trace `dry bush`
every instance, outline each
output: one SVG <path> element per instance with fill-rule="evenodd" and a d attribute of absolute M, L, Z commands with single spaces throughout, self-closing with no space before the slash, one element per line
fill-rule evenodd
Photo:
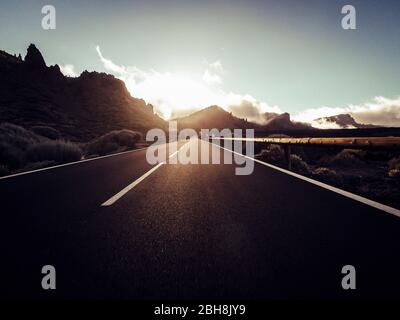
<path fill-rule="evenodd" d="M 13 124 L 7 123 L 0 123 L 0 142 L 4 144 L 9 144 L 15 147 L 20 149 L 24 149 L 33 144 L 38 142 L 42 140 L 39 136 L 32 132 L 22 127 Z"/>
<path fill-rule="evenodd" d="M 311 171 L 308 165 L 300 156 L 295 154 L 291 154 L 290 159 L 291 159 L 291 163 L 292 171 L 296 172 L 303 175 L 308 175 L 312 172 Z"/>
<path fill-rule="evenodd" d="M 264 161 L 273 163 L 278 164 L 283 162 L 285 158 L 283 149 L 278 145 L 277 145 L 272 144 L 267 147 L 267 149 L 262 150 L 257 156 L 256 154 L 256 158 Z"/>
<path fill-rule="evenodd" d="M 31 128 L 34 133 L 41 136 L 45 137 L 49 139 L 54 140 L 60 139 L 61 136 L 59 131 L 53 128 L 46 126 L 35 126 Z"/>
<path fill-rule="evenodd" d="M 342 176 L 338 175 L 336 171 L 325 167 L 320 167 L 315 169 L 312 173 L 313 177 L 318 180 L 330 184 L 340 184 L 344 181 L 342 181 Z"/>
<path fill-rule="evenodd" d="M 319 162 L 320 165 L 326 165 L 348 167 L 358 166 L 364 162 L 365 152 L 366 151 L 349 149 L 344 149 L 334 156 L 327 156 L 322 158 Z"/>
<path fill-rule="evenodd" d="M 112 153 L 136 148 L 136 143 L 142 139 L 142 134 L 139 132 L 124 129 L 124 130 L 113 131 L 93 140 L 87 144 L 85 150 L 85 154 L 89 156 L 92 155 L 106 155 Z"/>
<path fill-rule="evenodd" d="M 82 156 L 82 152 L 80 148 L 74 143 L 61 140 L 54 141 L 47 141 L 36 144 L 29 148 L 27 156 L 30 161 L 34 162 L 53 161 L 59 164 L 64 163 L 81 160 Z"/>
<path fill-rule="evenodd" d="M 278 165 L 284 165 L 286 161 L 285 158 L 285 153 L 282 147 L 278 145 L 274 144 L 270 144 L 267 148 L 261 151 L 256 157 L 257 159 Z M 294 154 L 290 154 L 291 160 L 292 170 L 300 174 L 307 175 L 311 173 L 309 166 L 303 159 L 300 155 Z"/>
<path fill-rule="evenodd" d="M 43 140 L 43 139 L 32 132 L 21 127 L 13 124 L 7 123 L 0 123 L 0 162 L 4 165 L 10 170 L 18 169 L 24 166 L 26 162 L 26 150 L 31 146 Z"/>

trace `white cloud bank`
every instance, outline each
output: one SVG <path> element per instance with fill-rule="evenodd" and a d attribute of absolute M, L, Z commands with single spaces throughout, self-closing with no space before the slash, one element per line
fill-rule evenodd
<path fill-rule="evenodd" d="M 154 106 L 156 112 L 161 116 L 167 119 L 183 116 L 211 105 L 217 105 L 231 112 L 238 117 L 246 118 L 250 121 L 263 122 L 262 113 L 269 112 L 281 113 L 281 111 L 277 106 L 272 107 L 267 104 L 256 99 L 250 95 L 243 95 L 224 91 L 221 87 L 223 82 L 222 77 L 224 71 L 220 61 L 216 61 L 208 65 L 202 76 L 197 80 L 193 77 L 171 73 L 161 73 L 154 70 L 145 71 L 133 66 L 124 66 L 116 64 L 111 60 L 104 57 L 99 46 L 95 47 L 101 62 L 106 70 L 125 82 L 126 86 L 132 96 L 143 99 Z"/>
<path fill-rule="evenodd" d="M 351 104 L 345 107 L 339 108 L 324 107 L 311 109 L 308 109 L 294 116 L 293 119 L 297 121 L 307 122 L 316 127 L 323 128 L 338 128 L 338 126 L 333 123 L 325 122 L 318 123 L 320 122 L 313 121 L 318 118 L 332 116 L 340 114 L 350 114 L 358 123 L 379 125 L 386 126 L 400 127 L 400 97 L 392 99 L 379 96 L 374 98 L 372 102 L 367 102 L 362 104 L 356 105 Z"/>
<path fill-rule="evenodd" d="M 268 112 L 283 113 L 278 106 L 271 106 L 247 94 L 241 94 L 225 91 L 222 87 L 224 70 L 220 61 L 208 63 L 202 76 L 194 77 L 166 72 L 162 73 L 152 70 L 145 71 L 133 66 L 118 65 L 103 55 L 98 45 L 96 51 L 105 69 L 120 79 L 124 81 L 131 95 L 143 99 L 154 106 L 156 112 L 165 119 L 183 116 L 211 105 L 217 105 L 239 117 L 263 124 L 265 120 L 263 113 Z M 393 99 L 382 97 L 375 97 L 373 101 L 358 105 L 350 105 L 343 107 L 323 107 L 305 110 L 291 117 L 296 121 L 309 123 L 315 127 L 324 128 L 339 128 L 336 124 L 328 122 L 316 122 L 314 119 L 346 113 L 351 114 L 358 123 L 387 126 L 400 126 L 400 97 Z M 76 76 L 72 65 L 65 65 L 62 69 L 63 73 L 72 76 Z"/>
<path fill-rule="evenodd" d="M 210 63 L 207 68 L 204 72 L 203 77 L 203 81 L 208 85 L 219 85 L 223 83 L 222 79 L 223 69 L 222 65 L 220 61 L 215 61 L 214 63 Z"/>

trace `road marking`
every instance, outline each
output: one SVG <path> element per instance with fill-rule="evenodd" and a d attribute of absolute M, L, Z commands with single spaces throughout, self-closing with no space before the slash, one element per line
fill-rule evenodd
<path fill-rule="evenodd" d="M 149 147 L 143 147 L 145 148 L 140 148 L 138 149 L 121 152 L 93 158 L 76 161 L 58 165 L 39 169 L 28 171 L 18 173 L 1 177 L 0 176 L 0 180 L 11 178 L 15 177 L 29 174 L 38 172 L 45 171 L 62 167 L 78 164 L 82 163 L 101 159 L 116 156 L 139 151 L 147 149 Z"/>
<path fill-rule="evenodd" d="M 146 178 L 149 176 L 164 164 L 165 164 L 165 162 L 161 162 L 155 166 L 133 182 L 127 186 L 108 200 L 101 204 L 101 206 L 110 206 L 112 205 L 122 197 L 136 186 Z M 169 158 L 171 158 L 178 154 L 178 153 L 187 143 L 182 146 L 179 149 L 169 156 Z"/>
<path fill-rule="evenodd" d="M 81 160 L 67 163 L 48 167 L 44 168 L 27 171 L 0 177 L 0 180 L 8 179 L 11 178 L 24 175 L 30 174 L 38 172 L 45 171 L 62 167 L 69 166 L 82 163 L 101 159 L 110 157 L 117 156 L 129 153 L 131 153 L 147 149 L 149 147 L 145 147 L 137 149 L 131 150 L 130 150 L 112 154 L 96 157 L 88 159 Z M 168 145 L 168 142 L 167 144 L 164 145 Z"/>
<path fill-rule="evenodd" d="M 254 161 L 258 163 L 271 168 L 287 174 L 307 182 L 318 186 L 341 195 L 354 200 L 375 208 L 399 217 L 400 217 L 400 210 L 380 203 L 363 197 L 341 189 L 332 186 L 310 178 L 301 175 L 273 165 L 262 161 L 223 147 L 213 143 L 210 144 L 231 152 L 232 153 L 236 154 Z"/>
<path fill-rule="evenodd" d="M 130 184 L 112 197 L 101 205 L 102 206 L 110 206 L 113 204 L 127 193 L 142 181 L 147 177 L 149 176 L 160 167 L 165 163 L 163 162 L 162 162 L 157 165 L 151 169 L 132 183 Z"/>

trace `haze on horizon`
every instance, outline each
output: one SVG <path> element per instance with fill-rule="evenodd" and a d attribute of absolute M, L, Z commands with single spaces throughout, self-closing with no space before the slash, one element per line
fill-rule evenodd
<path fill-rule="evenodd" d="M 36 43 L 49 64 L 59 64 L 66 75 L 77 76 L 84 70 L 104 71 L 124 80 L 131 94 L 153 104 L 157 112 L 166 119 L 184 115 L 213 104 L 219 105 L 240 117 L 261 123 L 263 112 L 290 112 L 295 120 L 310 122 L 315 118 L 350 112 L 359 122 L 395 126 L 400 126 L 400 75 L 398 61 L 400 54 L 399 20 L 400 2 L 391 0 L 375 1 L 350 1 L 357 11 L 357 30 L 342 30 L 340 10 L 348 1 L 285 0 L 255 1 L 135 1 L 120 0 L 110 3 L 106 1 L 33 1 L 7 2 L 1 0 L 0 21 L 1 49 L 11 53 L 25 54 L 28 43 Z M 41 8 L 46 4 L 53 4 L 57 11 L 57 30 L 46 31 L 41 28 Z"/>

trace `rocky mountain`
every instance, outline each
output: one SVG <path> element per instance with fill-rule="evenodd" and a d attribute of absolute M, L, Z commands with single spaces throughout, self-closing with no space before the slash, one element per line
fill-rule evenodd
<path fill-rule="evenodd" d="M 128 129 L 144 132 L 152 128 L 166 128 L 166 122 L 154 113 L 153 107 L 142 100 L 131 96 L 125 86 L 124 82 L 111 75 L 103 73 L 85 71 L 77 78 L 66 77 L 62 74 L 58 65 L 48 67 L 40 51 L 32 44 L 28 49 L 24 60 L 0 50 L 0 122 L 9 122 L 29 128 L 35 126 L 47 126 L 59 130 L 64 138 L 79 141 L 85 141 L 113 130 Z"/>
<path fill-rule="evenodd" d="M 220 107 L 214 105 L 201 110 L 184 117 L 177 119 L 178 125 L 178 129 L 191 128 L 195 129 L 196 131 L 200 131 L 202 129 L 210 129 L 215 128 L 220 130 L 226 128 L 231 129 L 236 128 L 238 129 L 253 128 L 258 125 L 247 121 L 243 119 L 238 118 L 232 115 L 232 113 L 226 111 Z"/>
<path fill-rule="evenodd" d="M 312 129 L 311 125 L 295 122 L 290 119 L 290 115 L 287 113 L 280 114 L 274 113 L 265 113 L 264 116 L 266 120 L 266 123 L 262 125 L 255 123 L 236 117 L 230 113 L 218 106 L 210 106 L 210 107 L 203 109 L 185 117 L 177 119 L 178 121 L 178 128 L 182 129 L 185 128 L 192 128 L 199 132 L 201 128 L 208 129 L 215 128 L 219 129 L 228 128 L 230 129 L 235 128 L 241 129 L 252 128 L 261 131 L 286 131 L 299 130 Z"/>
<path fill-rule="evenodd" d="M 370 124 L 361 124 L 356 121 L 350 114 L 341 114 L 333 116 L 319 118 L 313 121 L 313 122 L 322 127 L 324 126 L 342 128 L 376 128 L 380 126 L 378 126 Z"/>
<path fill-rule="evenodd" d="M 278 113 L 266 113 L 265 112 L 264 117 L 266 119 L 266 123 L 262 126 L 264 130 L 278 131 L 279 130 L 285 131 L 286 130 L 300 130 L 311 129 L 311 126 L 307 124 L 298 122 L 295 122 L 290 119 L 290 114 L 288 113 L 276 114 Z"/>

